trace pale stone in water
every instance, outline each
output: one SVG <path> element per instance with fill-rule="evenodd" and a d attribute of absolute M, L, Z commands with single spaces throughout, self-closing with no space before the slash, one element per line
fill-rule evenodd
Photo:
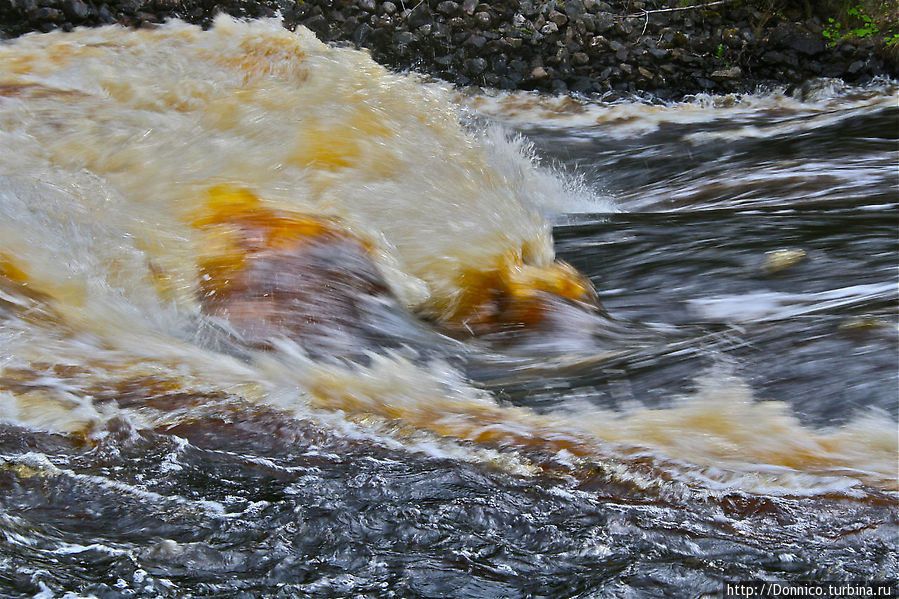
<path fill-rule="evenodd" d="M 808 255 L 803 249 L 780 249 L 766 252 L 764 261 L 762 267 L 766 273 L 774 273 L 793 266 L 804 260 Z"/>

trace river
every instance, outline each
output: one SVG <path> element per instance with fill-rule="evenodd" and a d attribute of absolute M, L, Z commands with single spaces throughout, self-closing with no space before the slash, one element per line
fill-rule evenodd
<path fill-rule="evenodd" d="M 379 597 L 415 598 L 714 597 L 727 581 L 894 581 L 899 575 L 897 436 L 899 372 L 899 175 L 899 85 L 883 79 L 858 88 L 831 80 L 737 96 L 698 96 L 664 104 L 645 97 L 613 102 L 453 88 L 418 76 L 391 74 L 354 49 L 325 47 L 306 31 L 288 32 L 273 21 L 242 23 L 221 17 L 209 32 L 176 21 L 147 31 L 109 28 L 26 36 L 0 46 L 0 591 L 3 597 Z"/>

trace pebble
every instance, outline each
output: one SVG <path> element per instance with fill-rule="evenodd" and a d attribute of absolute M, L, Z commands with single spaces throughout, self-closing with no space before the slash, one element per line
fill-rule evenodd
<path fill-rule="evenodd" d="M 772 274 L 794 266 L 806 259 L 807 255 L 806 251 L 799 249 L 781 249 L 767 252 L 766 252 L 762 266 L 763 271 L 767 274 Z"/>

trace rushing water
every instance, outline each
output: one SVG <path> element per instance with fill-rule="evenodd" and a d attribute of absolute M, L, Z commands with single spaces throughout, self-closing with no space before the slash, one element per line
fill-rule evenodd
<path fill-rule="evenodd" d="M 636 100 L 609 105 L 525 94 L 462 93 L 381 69 L 360 52 L 324 47 L 306 32 L 288 33 L 273 22 L 243 24 L 221 18 L 209 33 L 175 22 L 155 30 L 102 29 L 28 36 L 0 47 L 0 594 L 12 597 L 696 597 L 718 593 L 724 580 L 887 580 L 897 578 L 897 479 L 899 106 L 896 83 L 882 80 L 861 89 L 826 80 L 801 89 L 658 104 Z"/>

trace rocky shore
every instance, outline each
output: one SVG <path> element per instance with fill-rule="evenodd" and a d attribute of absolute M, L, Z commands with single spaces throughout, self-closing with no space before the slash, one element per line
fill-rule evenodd
<path fill-rule="evenodd" d="M 834 37 L 825 20 L 797 9 L 773 11 L 768 1 L 719 0 L 710 2 L 673 0 L 503 0 L 492 2 L 460 0 L 0 0 L 0 34 L 8 38 L 28 32 L 117 23 L 127 26 L 151 26 L 173 17 L 206 26 L 219 11 L 246 18 L 281 16 L 285 27 L 307 26 L 323 40 L 368 48 L 376 60 L 395 69 L 413 68 L 461 85 L 597 94 L 607 97 L 645 91 L 662 98 L 675 98 L 702 91 L 721 92 L 754 90 L 759 84 L 781 83 L 798 84 L 816 77 L 839 77 L 855 83 L 880 75 L 898 76 L 897 49 L 869 36 Z"/>

